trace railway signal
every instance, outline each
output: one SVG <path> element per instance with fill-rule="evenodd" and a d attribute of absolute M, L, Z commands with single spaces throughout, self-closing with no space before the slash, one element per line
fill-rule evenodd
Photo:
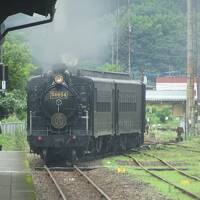
<path fill-rule="evenodd" d="M 6 90 L 6 83 L 8 80 L 8 67 L 6 66 L 2 63 L 0 63 L 0 80 L 2 85 L 1 86 L 1 90 L 4 91 Z"/>

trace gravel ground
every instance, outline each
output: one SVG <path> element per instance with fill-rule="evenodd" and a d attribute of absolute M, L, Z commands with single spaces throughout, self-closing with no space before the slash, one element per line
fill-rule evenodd
<path fill-rule="evenodd" d="M 83 200 L 101 200 L 101 197 L 99 193 L 81 176 L 76 172 L 54 172 L 54 177 L 55 175 L 56 179 L 61 187 L 63 191 L 66 195 L 67 199 L 74 200 L 80 199 Z"/>
<path fill-rule="evenodd" d="M 37 154 L 32 154 L 28 153 L 27 155 L 29 163 L 30 168 L 33 169 L 36 167 L 43 167 L 44 165 L 44 163 L 40 157 L 41 156 L 35 155 Z"/>
<path fill-rule="evenodd" d="M 58 192 L 54 185 L 51 181 L 49 177 L 48 177 L 46 172 L 39 171 L 35 171 L 34 173 L 33 171 L 33 181 L 34 183 L 37 196 L 37 200 L 59 200 L 58 196 Z"/>
<path fill-rule="evenodd" d="M 104 167 L 100 167 L 96 169 L 84 172 L 113 200 L 168 200 L 156 191 L 149 185 L 137 180 L 130 179 L 127 174 L 119 174 L 114 171 L 111 171 Z M 91 186 L 89 186 L 87 182 L 75 172 L 54 172 L 56 179 L 59 180 L 59 184 L 62 188 L 66 194 L 68 200 L 97 200 L 101 199 Z M 57 191 L 44 171 L 33 171 L 33 180 L 35 185 L 37 196 L 37 200 L 55 200 L 59 199 L 57 195 L 58 195 Z M 99 166 L 100 161 L 95 161 L 94 165 Z M 34 161 L 31 163 L 39 163 Z M 92 166 L 92 162 L 90 162 L 90 166 Z"/>
<path fill-rule="evenodd" d="M 149 185 L 139 181 L 131 179 L 125 174 L 118 174 L 105 168 L 101 168 L 88 172 L 87 171 L 87 175 L 110 196 L 112 200 L 163 200 L 168 200 L 157 192 L 151 187 Z"/>
<path fill-rule="evenodd" d="M 82 162 L 81 166 L 85 166 L 90 167 L 95 166 L 99 168 L 92 170 L 84 172 L 109 196 L 110 196 L 112 200 L 167 200 L 167 198 L 158 193 L 154 188 L 147 184 L 129 177 L 127 174 L 119 174 L 114 171 L 111 171 L 106 168 L 102 167 L 101 160 L 97 160 L 93 161 L 87 162 Z M 68 200 L 97 200 L 102 199 L 98 195 L 91 186 L 89 186 L 85 179 L 81 177 L 74 172 L 54 172 L 57 182 L 59 179 L 59 184 L 62 188 L 66 194 Z M 37 195 L 37 200 L 59 200 L 57 191 L 55 187 L 45 172 L 41 171 L 33 171 L 33 179 Z M 35 166 L 36 167 L 42 167 L 43 163 L 39 157 L 33 155 L 29 155 L 30 166 L 33 170 Z"/>

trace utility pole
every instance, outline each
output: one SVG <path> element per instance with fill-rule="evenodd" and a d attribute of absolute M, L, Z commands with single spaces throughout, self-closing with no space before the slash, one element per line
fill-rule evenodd
<path fill-rule="evenodd" d="M 192 130 L 193 132 L 195 127 L 194 116 L 194 108 L 195 104 L 194 99 L 194 72 L 193 55 L 194 51 L 193 50 L 193 0 L 187 0 L 187 91 L 186 110 L 186 128 L 187 134 L 191 134 Z"/>
<path fill-rule="evenodd" d="M 119 11 L 120 13 L 119 8 L 119 0 L 116 0 L 117 2 L 116 1 L 117 5 L 117 9 L 116 16 L 117 14 L 116 19 L 116 27 L 117 25 L 116 30 L 116 41 L 117 39 L 116 44 L 116 65 L 119 65 Z"/>
<path fill-rule="evenodd" d="M 2 43 L 0 41 L 0 63 L 3 63 L 3 52 Z"/>
<path fill-rule="evenodd" d="M 3 53 L 2 44 L 3 46 L 3 40 L 1 41 L 0 39 L 0 63 L 4 62 L 3 61 L 2 57 Z M 0 35 L 3 31 L 3 24 L 0 24 Z"/>
<path fill-rule="evenodd" d="M 111 49 L 111 62 L 113 66 L 114 64 L 114 59 L 115 53 L 114 42 L 115 44 L 114 37 L 115 35 L 114 26 L 112 30 L 112 34 Z M 114 14 L 114 9 L 113 0 L 110 0 L 110 13 Z"/>
<path fill-rule="evenodd" d="M 3 38 L 1 41 L 0 39 L 0 90 L 1 92 L 5 92 L 6 88 L 6 81 L 8 81 L 8 70 L 7 65 L 6 67 L 3 63 L 3 46 L 2 48 L 4 40 Z M 4 31 L 5 27 L 4 24 L 0 24 L 0 34 Z"/>
<path fill-rule="evenodd" d="M 128 10 L 127 8 L 129 17 L 127 18 L 129 18 L 128 21 L 129 21 L 128 24 L 128 53 L 129 51 L 128 56 L 128 72 L 130 76 L 131 74 L 131 35 L 132 29 L 130 21 L 130 11 L 129 13 L 130 5 L 130 0 L 128 0 Z"/>
<path fill-rule="evenodd" d="M 114 31 L 112 34 L 111 48 L 111 62 L 113 66 L 114 64 L 114 58 L 115 54 L 114 47 Z"/>
<path fill-rule="evenodd" d="M 198 37 L 199 39 L 199 28 L 200 28 L 198 24 L 198 14 L 197 14 L 200 9 L 200 5 L 199 0 L 196 0 L 195 5 L 195 18 L 196 16 L 195 22 L 196 32 L 195 36 L 196 44 L 196 69 L 197 67 L 196 71 L 197 75 L 196 79 L 197 85 L 197 134 L 200 134 L 200 52 L 199 45 L 200 45 L 199 41 Z"/>

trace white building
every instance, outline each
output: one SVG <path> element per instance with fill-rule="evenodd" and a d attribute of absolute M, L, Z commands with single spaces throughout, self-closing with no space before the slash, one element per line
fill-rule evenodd
<path fill-rule="evenodd" d="M 187 78 L 185 77 L 172 77 L 167 76 L 165 77 L 158 77 L 156 80 L 156 90 L 147 90 L 146 93 L 146 99 L 148 104 L 157 104 L 162 105 L 166 104 L 174 106 L 173 107 L 173 111 L 174 116 L 184 116 L 185 112 L 186 100 L 187 92 L 186 94 L 187 88 Z M 194 86 L 195 96 L 195 100 L 197 97 L 197 87 L 196 80 Z"/>
<path fill-rule="evenodd" d="M 187 78 L 185 77 L 180 77 L 170 76 L 172 77 L 165 76 L 167 77 L 157 77 L 156 82 L 156 90 L 158 91 L 162 90 L 167 91 L 175 91 L 173 90 L 180 91 L 186 91 L 187 89 Z M 194 86 L 195 94 L 196 94 L 197 89 L 197 85 L 195 80 Z"/>

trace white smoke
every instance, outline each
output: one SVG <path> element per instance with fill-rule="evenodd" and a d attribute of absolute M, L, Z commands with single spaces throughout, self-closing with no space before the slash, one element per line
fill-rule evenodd
<path fill-rule="evenodd" d="M 32 50 L 32 54 L 35 60 L 42 66 L 47 67 L 55 63 L 60 62 L 67 62 L 73 65 L 77 64 L 78 61 L 83 60 L 88 60 L 92 62 L 101 62 L 106 53 L 105 49 L 107 48 L 108 44 L 111 39 L 112 32 L 112 28 L 108 25 L 102 21 L 104 14 L 108 14 L 109 7 L 110 5 L 108 0 L 59 0 L 56 6 L 56 12 L 54 22 L 50 24 L 40 26 L 25 30 L 26 36 Z"/>

